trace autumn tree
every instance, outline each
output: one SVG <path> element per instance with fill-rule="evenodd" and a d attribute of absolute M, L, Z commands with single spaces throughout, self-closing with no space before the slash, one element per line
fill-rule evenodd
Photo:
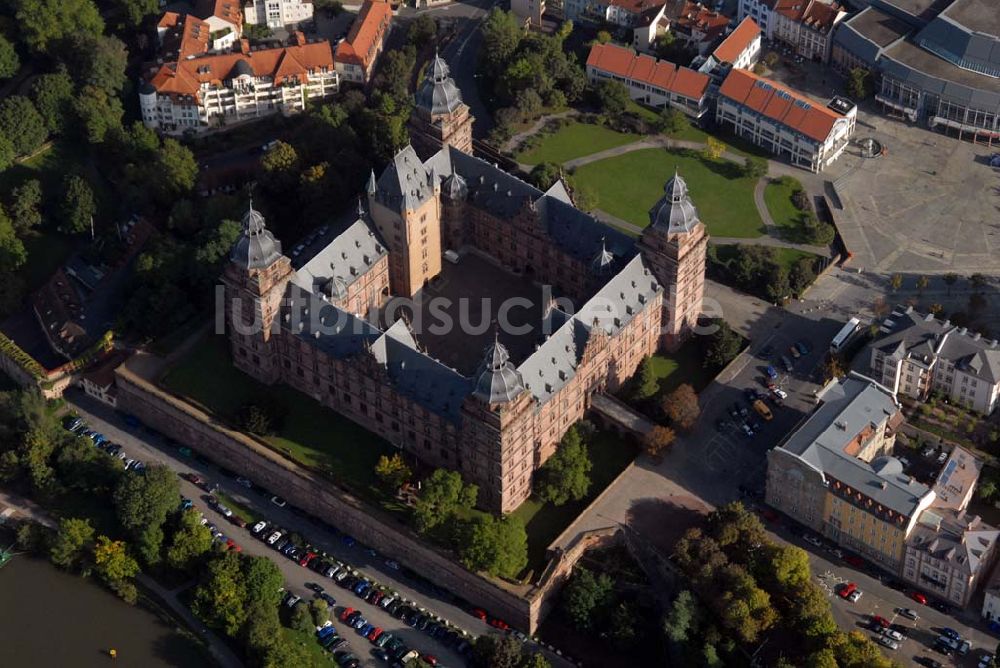
<path fill-rule="evenodd" d="M 662 404 L 663 411 L 669 418 L 675 427 L 685 430 L 691 430 L 696 423 L 700 414 L 700 408 L 697 395 L 693 387 L 689 384 L 685 383 L 664 397 Z"/>
<path fill-rule="evenodd" d="M 656 457 L 674 442 L 676 437 L 674 431 L 668 427 L 660 425 L 655 425 L 643 438 L 643 443 L 646 453 L 651 457 Z"/>
<path fill-rule="evenodd" d="M 139 566 L 135 559 L 130 556 L 123 541 L 114 541 L 103 535 L 98 537 L 93 550 L 93 555 L 96 573 L 107 585 L 127 602 L 134 603 L 139 595 L 132 580 L 139 572 Z"/>
<path fill-rule="evenodd" d="M 708 160 L 717 160 L 721 158 L 725 152 L 726 148 L 725 143 L 713 137 L 707 137 L 706 145 L 702 152 L 703 157 Z"/>
<path fill-rule="evenodd" d="M 398 452 L 390 456 L 381 455 L 375 467 L 375 473 L 384 488 L 391 493 L 395 493 L 400 487 L 410 479 L 412 472 Z"/>
<path fill-rule="evenodd" d="M 895 273 L 890 276 L 890 284 L 893 290 L 894 291 L 898 291 L 901 287 L 903 282 L 903 278 L 901 274 Z"/>

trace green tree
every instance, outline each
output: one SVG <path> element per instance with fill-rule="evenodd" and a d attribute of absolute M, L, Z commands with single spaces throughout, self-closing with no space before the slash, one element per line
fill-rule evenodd
<path fill-rule="evenodd" d="M 174 139 L 166 138 L 163 143 L 157 155 L 156 166 L 156 177 L 153 181 L 157 189 L 157 195 L 161 202 L 171 202 L 191 191 L 196 181 L 198 173 L 198 165 L 191 150 Z"/>
<path fill-rule="evenodd" d="M 642 437 L 642 444 L 645 451 L 650 457 L 655 458 L 659 457 L 662 452 L 675 442 L 676 438 L 676 434 L 673 429 L 662 425 L 654 425 L 652 429 Z"/>
<path fill-rule="evenodd" d="M 200 559 L 211 550 L 213 542 L 211 533 L 207 527 L 201 524 L 198 513 L 189 511 L 181 513 L 178 526 L 173 535 L 165 554 L 166 562 L 171 568 L 190 571 L 198 563 Z"/>
<path fill-rule="evenodd" d="M 93 447 L 93 443 L 89 439 L 74 438 L 60 448 L 55 458 L 55 469 L 61 483 L 68 487 L 92 494 L 103 496 L 107 494 L 117 482 L 123 470 L 122 462 Z"/>
<path fill-rule="evenodd" d="M 597 43 L 602 44 L 607 44 L 612 41 L 612 37 L 611 33 L 606 30 L 602 30 L 597 32 L 596 39 Z"/>
<path fill-rule="evenodd" d="M 599 610 L 607 608 L 610 604 L 613 596 L 613 583 L 610 577 L 605 574 L 596 575 L 586 567 L 578 566 L 565 586 L 562 597 L 561 608 L 571 622 L 578 628 L 582 630 L 587 630 L 592 628 L 596 620 L 596 614 Z"/>
<path fill-rule="evenodd" d="M 20 67 L 20 61 L 14 45 L 6 37 L 0 36 L 0 79 L 8 79 L 14 76 Z"/>
<path fill-rule="evenodd" d="M 903 278 L 901 274 L 895 273 L 890 276 L 890 284 L 893 290 L 894 291 L 898 291 L 901 287 L 903 282 Z"/>
<path fill-rule="evenodd" d="M 523 654 L 521 659 L 518 664 L 518 668 L 552 668 L 551 664 L 540 651 L 529 654 Z"/>
<path fill-rule="evenodd" d="M 539 473 L 539 483 L 536 491 L 541 499 L 559 507 L 570 500 L 578 501 L 586 497 L 590 487 L 590 473 L 592 465 L 587 448 L 575 424 L 564 435 L 557 450 L 542 467 Z"/>
<path fill-rule="evenodd" d="M 501 65 L 507 63 L 518 47 L 525 32 L 512 12 L 505 12 L 498 8 L 493 8 L 482 24 L 483 43 L 480 52 L 487 67 L 494 74 L 498 72 Z"/>
<path fill-rule="evenodd" d="M 608 631 L 613 644 L 621 650 L 627 650 L 633 647 L 638 639 L 639 618 L 632 603 L 622 600 L 611 614 Z"/>
<path fill-rule="evenodd" d="M 474 570 L 484 570 L 496 576 L 514 579 L 527 565 L 527 537 L 523 522 L 518 517 L 508 516 L 498 520 L 489 515 L 479 515 L 471 521 L 467 533 L 467 539 L 460 550 L 460 557 L 467 567 Z"/>
<path fill-rule="evenodd" d="M 746 156 L 742 170 L 743 177 L 756 180 L 767 175 L 768 169 L 768 165 L 765 159 L 753 156 Z"/>
<path fill-rule="evenodd" d="M 326 602 L 320 598 L 316 598 L 309 603 L 309 612 L 311 616 L 311 621 L 314 626 L 321 626 L 330 619 L 330 610 Z"/>
<path fill-rule="evenodd" d="M 771 263 L 766 274 L 765 293 L 768 299 L 774 302 L 779 302 L 789 295 L 790 291 L 789 273 L 785 266 L 777 263 Z"/>
<path fill-rule="evenodd" d="M 122 117 L 124 112 L 120 101 L 116 96 L 111 96 L 104 90 L 95 86 L 89 85 L 83 87 L 73 103 L 73 108 L 79 122 L 79 129 L 84 139 L 93 145 L 103 142 L 110 132 L 120 130 Z"/>
<path fill-rule="evenodd" d="M 0 135 L 0 171 L 1 171 L 9 167 L 13 163 L 17 156 L 14 145 L 7 137 Z"/>
<path fill-rule="evenodd" d="M 147 563 L 155 563 L 158 559 L 158 552 L 163 539 L 163 526 L 169 513 L 177 508 L 180 496 L 177 476 L 166 466 L 155 465 L 147 468 L 142 476 L 133 475 L 123 476 L 114 492 L 114 500 L 116 513 L 122 526 L 140 541 L 140 552 Z"/>
<path fill-rule="evenodd" d="M 239 554 L 234 551 L 226 551 L 219 554 L 209 562 L 206 570 L 194 592 L 192 603 L 192 609 L 196 615 L 211 627 L 220 629 L 228 635 L 235 636 L 247 619 L 248 615 L 246 586 L 242 578 Z"/>
<path fill-rule="evenodd" d="M 414 516 L 417 528 L 420 532 L 425 532 L 451 519 L 457 511 L 471 508 L 475 503 L 478 493 L 478 486 L 471 484 L 464 484 L 459 473 L 437 468 L 423 484 L 422 492 L 414 507 Z"/>
<path fill-rule="evenodd" d="M 707 338 L 703 360 L 703 365 L 707 368 L 721 368 L 733 360 L 739 353 L 743 346 L 743 338 L 731 328 L 725 320 L 720 318 L 713 320 L 714 331 Z"/>
<path fill-rule="evenodd" d="M 596 84 L 595 89 L 596 100 L 599 107 L 605 115 L 612 117 L 617 116 L 625 112 L 630 101 L 629 93 L 626 87 L 618 81 L 602 80 Z"/>
<path fill-rule="evenodd" d="M 0 101 L 0 133 L 11 141 L 16 154 L 21 156 L 30 154 L 40 148 L 47 138 L 48 134 L 44 120 L 29 98 L 19 95 L 12 95 Z"/>
<path fill-rule="evenodd" d="M 314 630 L 312 617 L 310 613 L 309 606 L 302 602 L 298 602 L 292 609 L 289 619 L 289 627 L 295 630 L 305 633 L 309 633 Z"/>
<path fill-rule="evenodd" d="M 681 644 L 686 642 L 691 638 L 692 632 L 697 628 L 699 613 L 699 606 L 693 594 L 688 590 L 682 590 L 673 601 L 664 621 L 663 626 L 664 633 L 670 642 Z"/>
<path fill-rule="evenodd" d="M 998 491 L 998 486 L 996 481 L 991 479 L 986 479 L 977 487 L 977 493 L 979 498 L 986 502 L 990 502 L 997 497 Z"/>
<path fill-rule="evenodd" d="M 795 261 L 789 272 L 789 283 L 790 287 L 794 293 L 799 294 L 815 280 L 816 276 L 814 269 L 814 262 L 812 258 L 808 257 L 802 257 Z"/>
<path fill-rule="evenodd" d="M 40 180 L 34 179 L 28 179 L 12 189 L 11 196 L 10 211 L 14 228 L 18 234 L 22 236 L 39 225 L 42 219 L 39 208 L 42 201 L 42 192 Z"/>
<path fill-rule="evenodd" d="M 93 0 L 11 0 L 16 13 L 17 22 L 26 45 L 35 52 L 46 52 L 55 44 L 66 38 L 78 35 L 99 35 L 103 33 L 104 23 L 95 5 Z"/>
<path fill-rule="evenodd" d="M 633 401 L 643 401 L 652 397 L 659 391 L 659 381 L 656 376 L 651 357 L 646 356 L 641 361 L 638 369 L 632 380 L 632 384 L 631 397 Z"/>
<path fill-rule="evenodd" d="M 672 424 L 681 429 L 686 430 L 692 429 L 700 415 L 700 408 L 697 394 L 690 384 L 684 383 L 664 397 L 662 404 L 663 411 L 670 419 Z"/>
<path fill-rule="evenodd" d="M 684 130 L 689 124 L 686 116 L 679 110 L 671 107 L 667 107 L 662 110 L 658 116 L 656 126 L 659 132 L 669 135 L 674 135 Z"/>
<path fill-rule="evenodd" d="M 47 433 L 42 425 L 34 424 L 23 434 L 18 452 L 18 459 L 23 470 L 27 473 L 29 481 L 36 492 L 48 492 L 54 480 L 54 474 L 50 461 L 52 455 L 55 449 L 56 442 L 51 433 Z"/>
<path fill-rule="evenodd" d="M 246 589 L 246 595 L 248 606 L 258 610 L 274 610 L 280 602 L 284 579 L 277 565 L 269 558 L 262 556 L 249 556 L 242 559 L 243 582 Z"/>
<path fill-rule="evenodd" d="M 261 159 L 261 166 L 269 176 L 276 176 L 295 172 L 299 166 L 299 157 L 294 147 L 287 143 L 282 141 L 277 141 L 277 143 L 264 154 Z"/>
<path fill-rule="evenodd" d="M 856 101 L 860 101 L 869 97 L 872 93 L 873 88 L 871 72 L 865 68 L 855 67 L 850 70 L 847 82 L 847 95 Z"/>
<path fill-rule="evenodd" d="M 43 74 L 36 78 L 31 87 L 31 97 L 49 132 L 57 134 L 62 132 L 72 112 L 74 97 L 74 87 L 73 82 L 69 75 L 63 68 L 56 72 Z"/>
<path fill-rule="evenodd" d="M 407 41 L 419 49 L 435 40 L 437 31 L 437 24 L 433 17 L 425 13 L 417 16 L 410 24 L 407 31 Z"/>
<path fill-rule="evenodd" d="M 925 275 L 921 275 L 916 279 L 915 286 L 919 293 L 922 295 L 923 291 L 929 286 L 929 277 Z"/>
<path fill-rule="evenodd" d="M 135 602 L 137 593 L 132 580 L 139 571 L 139 564 L 127 553 L 126 544 L 122 541 L 114 541 L 103 535 L 98 537 L 93 552 L 95 571 L 109 586 L 126 600 L 130 602 Z"/>
<path fill-rule="evenodd" d="M 63 199 L 60 206 L 61 231 L 70 234 L 79 234 L 91 229 L 96 208 L 93 192 L 85 178 L 75 174 L 69 174 L 63 181 Z"/>
<path fill-rule="evenodd" d="M 551 162 L 543 162 L 534 166 L 529 175 L 528 180 L 541 190 L 546 191 L 561 178 L 561 167 L 557 163 Z"/>
<path fill-rule="evenodd" d="M 482 634 L 473 641 L 473 665 L 484 668 L 518 668 L 522 658 L 522 644 L 514 637 L 510 635 L 500 636 L 488 634 Z"/>
<path fill-rule="evenodd" d="M 131 26 L 139 26 L 146 17 L 159 13 L 160 8 L 159 0 L 113 0 L 116 6 Z"/>
<path fill-rule="evenodd" d="M 68 56 L 65 60 L 70 74 L 79 86 L 92 86 L 100 89 L 110 96 L 116 96 L 121 93 L 126 79 L 125 71 L 127 63 L 128 54 L 124 43 L 115 36 L 79 34 L 68 39 L 66 48 Z"/>
<path fill-rule="evenodd" d="M 17 235 L 14 225 L 4 210 L 0 206 L 0 273 L 8 275 L 24 265 L 27 260 L 27 253 L 21 240 Z"/>
<path fill-rule="evenodd" d="M 59 525 L 50 547 L 50 559 L 56 565 L 62 568 L 69 569 L 79 566 L 87 550 L 94 539 L 94 530 L 87 519 L 71 518 L 64 518 L 59 521 Z"/>
<path fill-rule="evenodd" d="M 389 457 L 385 455 L 380 456 L 375 468 L 375 473 L 384 488 L 391 493 L 395 493 L 405 483 L 410 479 L 412 472 L 398 452 Z"/>

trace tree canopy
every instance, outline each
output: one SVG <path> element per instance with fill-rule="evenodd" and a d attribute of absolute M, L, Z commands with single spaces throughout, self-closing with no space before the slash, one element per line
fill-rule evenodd
<path fill-rule="evenodd" d="M 536 491 L 540 498 L 557 506 L 562 505 L 570 500 L 578 501 L 586 497 L 590 487 L 590 473 L 592 466 L 588 450 L 577 427 L 573 426 L 567 431 L 554 454 L 547 460 L 538 473 L 538 481 Z"/>
<path fill-rule="evenodd" d="M 612 600 L 613 588 L 613 583 L 610 577 L 605 574 L 596 575 L 590 570 L 579 565 L 574 570 L 562 594 L 561 609 L 575 626 L 583 631 L 592 628 L 597 611 L 608 606 Z"/>
<path fill-rule="evenodd" d="M 514 578 L 527 566 L 527 537 L 523 523 L 519 518 L 508 516 L 498 520 L 490 515 L 480 515 L 471 520 L 466 530 L 467 536 L 460 551 L 460 557 L 467 567 L 474 570 L 484 570 L 495 576 Z"/>
<path fill-rule="evenodd" d="M 414 507 L 414 517 L 418 531 L 425 532 L 449 520 L 460 510 L 471 508 L 475 503 L 478 492 L 477 485 L 465 484 L 458 472 L 437 468 L 423 484 L 421 494 Z"/>
<path fill-rule="evenodd" d="M 29 98 L 19 95 L 12 95 L 0 101 L 0 133 L 11 141 L 16 154 L 20 156 L 31 154 L 43 145 L 48 136 L 47 128 L 44 120 Z"/>
<path fill-rule="evenodd" d="M 12 0 L 23 41 L 34 52 L 47 52 L 62 40 L 74 36 L 87 35 L 98 36 L 104 32 L 104 23 L 93 0 Z"/>

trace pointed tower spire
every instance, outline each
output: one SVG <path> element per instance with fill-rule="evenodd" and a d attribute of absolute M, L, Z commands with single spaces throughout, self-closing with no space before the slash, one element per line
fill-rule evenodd
<path fill-rule="evenodd" d="M 370 173 L 370 176 L 368 181 L 366 190 L 368 195 L 374 196 L 377 191 L 377 182 L 373 168 Z"/>

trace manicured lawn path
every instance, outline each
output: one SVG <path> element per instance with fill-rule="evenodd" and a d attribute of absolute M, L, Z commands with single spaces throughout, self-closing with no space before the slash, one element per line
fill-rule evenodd
<path fill-rule="evenodd" d="M 617 132 L 602 126 L 574 122 L 551 134 L 543 137 L 538 146 L 521 153 L 516 157 L 519 162 L 532 165 L 547 162 L 561 163 L 615 147 L 638 141 L 641 137 L 637 135 Z"/>

